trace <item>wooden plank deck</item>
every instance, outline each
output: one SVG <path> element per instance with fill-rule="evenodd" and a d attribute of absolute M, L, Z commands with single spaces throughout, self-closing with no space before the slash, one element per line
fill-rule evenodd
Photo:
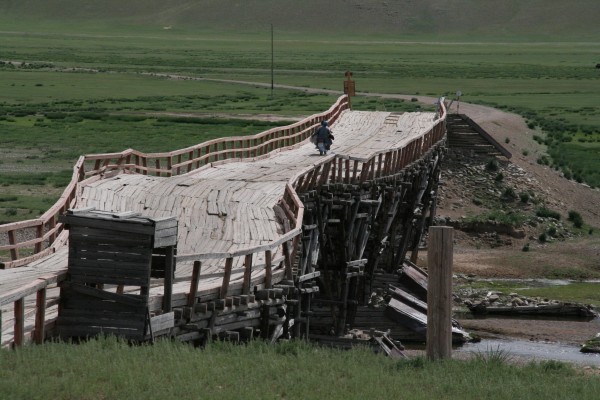
<path fill-rule="evenodd" d="M 179 223 L 178 254 L 229 253 L 254 246 L 267 245 L 279 239 L 285 232 L 285 223 L 276 215 L 275 207 L 283 197 L 287 182 L 325 159 L 340 156 L 352 159 L 365 159 L 376 153 L 402 147 L 415 138 L 421 136 L 434 126 L 435 113 L 413 113 L 395 114 L 388 112 L 370 112 L 345 110 L 331 128 L 336 139 L 328 155 L 321 157 L 308 140 L 295 148 L 271 153 L 268 157 L 248 161 L 223 163 L 175 177 L 161 177 L 123 173 L 109 178 L 82 182 L 76 204 L 78 208 L 91 207 L 116 213 L 131 211 L 153 218 L 175 216 Z M 0 296 L 41 276 L 63 273 L 67 267 L 67 252 L 65 248 L 50 256 L 20 268 L 0 270 Z M 198 293 L 218 290 L 222 283 L 224 259 L 203 259 Z M 193 260 L 177 262 L 175 283 L 173 289 L 174 303 L 189 291 Z M 244 276 L 243 257 L 236 257 L 233 262 L 230 287 L 240 286 Z M 2 307 L 2 341 L 12 333 L 12 304 Z M 264 277 L 265 254 L 258 253 L 252 261 L 252 280 L 258 282 Z M 284 255 L 277 251 L 273 256 L 273 266 L 278 266 Z M 162 287 L 151 288 L 151 294 L 160 298 Z M 273 276 L 281 278 L 284 271 L 273 269 Z M 26 306 L 36 299 L 34 294 L 33 300 L 26 298 Z"/>

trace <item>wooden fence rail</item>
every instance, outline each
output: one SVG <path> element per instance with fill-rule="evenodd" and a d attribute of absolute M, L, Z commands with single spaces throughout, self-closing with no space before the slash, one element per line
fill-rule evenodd
<path fill-rule="evenodd" d="M 445 124 L 446 110 L 442 101 L 440 107 L 440 117 L 435 121 L 432 128 L 421 136 L 412 140 L 404 148 L 386 150 L 375 153 L 366 158 L 360 158 L 338 155 L 317 163 L 309 169 L 302 172 L 290 180 L 290 184 L 299 192 L 304 192 L 326 184 L 334 183 L 359 184 L 371 180 L 396 174 L 419 159 L 435 145 L 444 138 L 446 131 Z"/>
<path fill-rule="evenodd" d="M 55 252 L 63 243 L 56 243 L 56 239 L 63 230 L 62 224 L 58 223 L 58 216 L 70 208 L 76 207 L 76 196 L 79 183 L 85 179 L 98 179 L 103 176 L 122 171 L 158 176 L 173 176 L 209 167 L 214 163 L 227 160 L 240 160 L 265 156 L 275 150 L 298 145 L 308 138 L 322 120 L 335 121 L 343 110 L 348 108 L 348 96 L 341 96 L 329 110 L 309 117 L 294 124 L 269 130 L 252 136 L 242 137 L 229 137 L 216 139 L 183 149 L 165 153 L 151 153 L 147 154 L 131 149 L 118 153 L 97 154 L 81 156 L 74 167 L 72 179 L 57 202 L 39 218 L 25 221 L 0 225 L 0 235 L 7 235 L 8 245 L 0 245 L 0 255 L 7 252 L 10 260 L 0 260 L 0 269 L 19 267 Z"/>

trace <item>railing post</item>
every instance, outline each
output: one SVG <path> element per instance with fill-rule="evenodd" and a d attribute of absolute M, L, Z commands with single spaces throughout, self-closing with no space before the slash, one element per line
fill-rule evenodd
<path fill-rule="evenodd" d="M 35 320 L 34 335 L 33 339 L 36 344 L 43 344 L 45 337 L 45 325 L 46 303 L 46 299 L 47 291 L 45 287 L 37 291 L 36 298 L 36 309 Z"/>
<path fill-rule="evenodd" d="M 251 278 L 252 267 L 253 255 L 252 253 L 247 255 L 246 254 L 244 263 L 245 265 L 245 269 L 243 279 L 242 294 L 247 296 L 250 292 Z"/>
<path fill-rule="evenodd" d="M 272 285 L 272 251 L 270 250 L 266 250 L 265 253 L 265 288 L 269 289 Z"/>
<path fill-rule="evenodd" d="M 14 302 L 14 341 L 13 339 L 14 346 L 19 346 L 23 345 L 24 341 L 24 325 L 25 321 L 24 304 L 24 298 L 20 298 Z"/>
<path fill-rule="evenodd" d="M 192 276 L 190 284 L 190 292 L 188 296 L 187 307 L 191 307 L 195 304 L 199 281 L 201 270 L 201 261 L 194 261 L 193 268 Z"/>
<path fill-rule="evenodd" d="M 233 262 L 233 258 L 230 257 L 226 259 L 224 275 L 219 297 L 220 299 L 224 299 L 227 295 L 231 274 Z"/>
<path fill-rule="evenodd" d="M 452 333 L 452 275 L 453 253 L 453 227 L 448 227 L 437 226 L 429 228 L 428 257 L 427 325 L 426 344 L 426 350 L 427 358 L 431 360 L 446 359 L 451 357 Z"/>
<path fill-rule="evenodd" d="M 285 273 L 285 279 L 290 280 L 294 279 L 293 278 L 292 263 L 291 257 L 291 253 L 289 247 L 289 241 L 288 243 L 287 241 L 282 244 L 283 248 Z"/>
<path fill-rule="evenodd" d="M 11 245 L 15 245 L 18 243 L 17 242 L 14 230 L 9 230 L 8 233 L 9 244 Z M 18 247 L 10 248 L 11 260 L 17 260 L 19 257 L 19 249 Z"/>

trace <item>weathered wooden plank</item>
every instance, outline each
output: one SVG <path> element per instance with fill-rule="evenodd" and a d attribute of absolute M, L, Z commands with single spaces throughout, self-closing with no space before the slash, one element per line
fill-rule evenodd
<path fill-rule="evenodd" d="M 159 332 L 174 327 L 175 321 L 174 312 L 170 312 L 152 317 L 150 321 L 152 332 Z M 149 334 L 148 330 L 145 334 Z"/>
<path fill-rule="evenodd" d="M 192 307 L 195 303 L 197 294 L 199 281 L 201 272 L 201 268 L 202 264 L 200 261 L 195 261 L 193 265 L 193 270 L 190 285 L 190 291 L 188 297 L 188 301 L 187 303 L 188 307 Z"/>

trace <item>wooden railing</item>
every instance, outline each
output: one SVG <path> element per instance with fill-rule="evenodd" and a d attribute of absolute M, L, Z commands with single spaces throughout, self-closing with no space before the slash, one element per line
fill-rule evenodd
<path fill-rule="evenodd" d="M 357 184 L 371 180 L 396 174 L 412 163 L 418 160 L 446 135 L 446 109 L 444 103 L 440 101 L 439 117 L 433 123 L 433 127 L 422 135 L 412 140 L 403 148 L 384 150 L 376 152 L 365 158 L 361 158 L 339 155 L 325 160 L 312 166 L 291 179 L 290 183 L 296 191 L 301 193 L 326 184 L 334 183 Z"/>
<path fill-rule="evenodd" d="M 183 149 L 165 153 L 144 153 L 130 149 L 117 153 L 98 154 L 81 156 L 74 167 L 72 179 L 60 198 L 52 207 L 39 218 L 30 220 L 0 225 L 0 235 L 7 235 L 8 244 L 0 246 L 0 252 L 9 252 L 10 260 L 0 260 L 0 268 L 12 268 L 21 266 L 53 253 L 63 242 L 57 243 L 56 239 L 63 229 L 62 224 L 58 222 L 58 217 L 68 209 L 76 207 L 76 196 L 79 182 L 85 179 L 104 176 L 123 171 L 158 176 L 170 176 L 179 175 L 220 163 L 268 156 L 269 153 L 298 145 L 309 137 L 322 120 L 335 121 L 343 110 L 348 108 L 348 96 L 341 96 L 330 109 L 322 113 L 313 115 L 292 125 L 275 128 L 252 136 L 219 138 Z"/>
<path fill-rule="evenodd" d="M 58 305 L 58 297 L 47 302 L 47 293 L 49 286 L 55 285 L 64 279 L 66 275 L 66 271 L 55 275 L 50 275 L 38 278 L 32 282 L 22 287 L 0 295 L 0 338 L 2 330 L 2 309 L 6 310 L 7 305 L 12 305 L 14 321 L 12 338 L 7 343 L 15 346 L 19 346 L 30 340 L 39 344 L 43 342 L 45 338 L 45 332 L 48 322 L 46 315 L 47 308 Z M 35 294 L 35 306 L 26 310 L 25 303 L 25 299 Z M 33 315 L 34 321 L 32 329 L 27 329 L 26 325 L 27 317 Z"/>

